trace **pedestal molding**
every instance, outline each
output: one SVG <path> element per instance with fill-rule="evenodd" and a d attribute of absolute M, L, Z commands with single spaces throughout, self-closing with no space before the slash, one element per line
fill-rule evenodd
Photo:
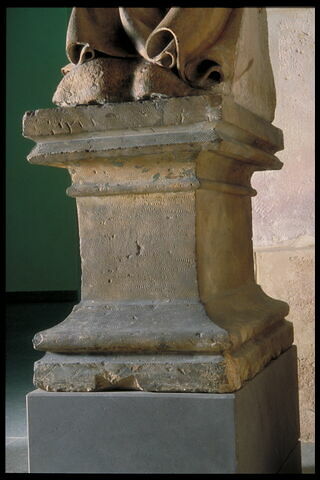
<path fill-rule="evenodd" d="M 44 357 L 35 363 L 34 384 L 39 388 L 49 391 L 104 391 L 118 389 L 152 391 L 229 393 L 240 389 L 245 381 L 252 379 L 259 372 L 273 359 L 291 347 L 293 330 L 290 322 L 285 321 L 279 323 L 275 329 L 268 329 L 255 339 L 250 340 L 233 352 L 225 352 L 221 355 L 215 354 L 201 353 L 161 353 L 154 355 L 149 354 L 133 353 L 129 355 L 117 354 L 101 354 L 81 355 L 61 353 L 46 353 Z"/>
<path fill-rule="evenodd" d="M 43 137 L 41 136 L 32 138 L 38 141 L 38 149 L 39 155 L 49 147 L 52 152 L 65 153 L 76 151 L 118 150 L 156 145 L 163 145 L 185 143 L 199 143 L 215 141 L 217 138 L 215 131 L 216 122 L 199 122 L 186 125 L 174 125 L 145 128 L 137 128 L 130 130 L 122 130 L 111 131 L 106 135 L 105 133 L 95 132 L 72 135 L 59 135 Z"/>
<path fill-rule="evenodd" d="M 106 183 L 73 183 L 66 191 L 67 195 L 71 197 L 99 196 L 135 194 L 148 194 L 164 192 L 175 192 L 192 191 L 199 188 L 218 191 L 234 195 L 244 195 L 252 197 L 257 195 L 257 191 L 252 188 L 239 185 L 193 177 L 189 177 L 178 181 L 174 180 L 166 180 L 158 183 L 146 182 L 135 185 L 114 185 Z"/>
<path fill-rule="evenodd" d="M 232 184 L 224 182 L 222 182 L 206 179 L 199 178 L 200 184 L 200 188 L 205 189 L 211 190 L 215 190 L 220 192 L 235 195 L 241 195 L 253 197 L 258 193 L 255 189 L 241 185 Z"/>
<path fill-rule="evenodd" d="M 283 146 L 283 136 L 282 131 L 265 120 L 238 104 L 226 96 L 203 95 L 198 96 L 175 98 L 166 98 L 150 101 L 149 100 L 136 102 L 114 103 L 102 105 L 94 105 L 71 107 L 59 107 L 52 109 L 44 109 L 26 112 L 23 118 L 23 131 L 26 138 L 35 139 L 60 135 L 71 136 L 88 132 L 109 132 L 160 126 L 165 127 L 181 125 L 185 126 L 201 122 L 215 122 L 219 120 L 228 124 L 241 126 L 242 134 L 259 138 L 263 147 L 269 146 L 281 150 Z M 128 108 L 132 111 L 131 115 L 126 115 Z"/>
<path fill-rule="evenodd" d="M 232 346 L 227 332 L 218 326 L 207 316 L 203 305 L 199 302 L 186 301 L 180 302 L 173 301 L 163 302 L 105 302 L 83 301 L 74 307 L 71 313 L 63 322 L 52 328 L 36 334 L 33 340 L 36 350 L 64 353 L 100 353 L 107 354 L 120 353 L 134 354 L 138 352 L 142 354 L 189 353 L 199 353 L 218 354 Z"/>
<path fill-rule="evenodd" d="M 97 183 L 73 183 L 66 191 L 67 195 L 71 197 L 98 196 L 135 194 L 139 194 L 167 192 L 177 192 L 192 191 L 200 187 L 200 181 L 195 176 L 189 176 L 191 177 L 182 178 L 178 181 L 174 179 L 163 179 L 156 183 L 152 180 L 143 182 L 139 182 L 139 184 L 119 184 Z"/>
<path fill-rule="evenodd" d="M 30 163 L 66 167 L 88 158 L 88 152 L 94 157 L 135 155 L 138 147 L 141 155 L 147 155 L 153 151 L 153 146 L 158 149 L 169 149 L 208 150 L 212 149 L 221 155 L 255 165 L 261 169 L 279 169 L 283 164 L 272 154 L 283 148 L 282 131 L 225 97 L 201 96 L 193 97 L 163 99 L 156 101 L 132 102 L 99 106 L 54 108 L 25 113 L 23 121 L 24 136 L 35 141 L 37 145 L 27 157 Z M 120 123 L 118 117 L 126 104 L 131 113 L 123 118 Z M 79 119 L 70 123 L 73 114 Z"/>
<path fill-rule="evenodd" d="M 221 96 L 205 95 L 175 98 L 165 98 L 142 101 L 115 103 L 110 103 L 102 105 L 91 105 L 71 107 L 57 107 L 53 109 L 44 109 L 25 112 L 23 119 L 24 136 L 34 139 L 39 136 L 66 135 L 72 135 L 87 132 L 97 132 L 129 130 L 133 128 L 140 128 L 176 125 L 186 125 L 205 121 L 210 122 L 221 118 L 221 110 L 219 106 L 221 102 Z M 131 111 L 128 116 L 128 107 Z"/>

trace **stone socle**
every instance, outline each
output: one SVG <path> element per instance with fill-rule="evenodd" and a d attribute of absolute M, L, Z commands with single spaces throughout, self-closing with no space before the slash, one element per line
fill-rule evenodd
<path fill-rule="evenodd" d="M 95 391 L 113 389 L 190 392 L 234 392 L 292 345 L 293 337 L 292 324 L 285 320 L 289 305 L 265 294 L 255 280 L 252 241 L 251 197 L 257 194 L 250 182 L 253 172 L 281 168 L 282 164 L 274 154 L 283 148 L 282 131 L 270 124 L 274 118 L 275 90 L 268 49 L 266 13 L 264 8 L 76 8 L 72 10 L 67 33 L 67 55 L 71 63 L 61 69 L 64 75 L 52 99 L 58 108 L 28 112 L 24 116 L 23 134 L 37 143 L 28 157 L 30 163 L 69 169 L 72 183 L 66 193 L 76 199 L 78 218 L 82 274 L 81 301 L 61 324 L 35 335 L 34 348 L 48 353 L 35 364 L 34 384 L 47 391 Z"/>
<path fill-rule="evenodd" d="M 252 251 L 251 196 L 256 194 L 249 182 L 254 171 L 281 168 L 282 164 L 273 154 L 282 147 L 282 132 L 226 96 L 207 95 L 90 106 L 65 107 L 26 113 L 24 119 L 24 135 L 38 142 L 28 158 L 30 163 L 68 168 L 72 181 L 67 193 L 76 199 L 77 204 L 82 268 L 81 301 L 61 324 L 37 334 L 34 339 L 35 348 L 49 353 L 35 363 L 35 386 L 52 391 L 82 391 L 116 389 L 131 389 L 157 391 L 231 392 L 238 389 L 292 343 L 292 325 L 283 319 L 289 311 L 286 303 L 268 297 L 255 282 Z"/>

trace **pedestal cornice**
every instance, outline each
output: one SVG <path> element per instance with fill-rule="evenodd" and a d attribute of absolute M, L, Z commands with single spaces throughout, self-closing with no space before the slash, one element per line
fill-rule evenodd
<path fill-rule="evenodd" d="M 64 167 L 72 166 L 74 161 L 88 160 L 88 152 L 91 158 L 101 157 L 108 151 L 108 156 L 135 156 L 135 148 L 139 148 L 139 155 L 149 154 L 159 149 L 183 151 L 187 147 L 188 151 L 212 150 L 222 155 L 254 165 L 260 169 L 273 169 L 282 168 L 282 163 L 272 154 L 283 148 L 282 131 L 226 97 L 208 95 L 179 98 L 173 98 L 115 104 L 70 107 L 39 110 L 25 113 L 23 121 L 23 132 L 25 137 L 33 140 L 38 143 L 27 158 L 30 163 Z"/>

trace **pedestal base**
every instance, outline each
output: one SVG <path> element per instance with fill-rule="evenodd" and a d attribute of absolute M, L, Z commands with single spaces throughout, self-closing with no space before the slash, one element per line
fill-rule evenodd
<path fill-rule="evenodd" d="M 278 473 L 289 464 L 290 473 L 301 473 L 300 460 L 298 399 L 296 347 L 291 347 L 237 392 L 229 394 L 128 392 L 46 392 L 38 390 L 27 394 L 29 458 L 29 473 L 247 473 Z"/>

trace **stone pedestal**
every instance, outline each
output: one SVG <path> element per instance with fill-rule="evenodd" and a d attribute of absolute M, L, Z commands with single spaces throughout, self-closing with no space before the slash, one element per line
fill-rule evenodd
<path fill-rule="evenodd" d="M 238 392 L 225 394 L 129 392 L 62 392 L 56 393 L 37 390 L 27 395 L 29 456 L 29 473 L 177 473 L 301 473 L 296 361 L 296 348 L 292 347 L 272 362 L 252 380 L 248 381 Z"/>
<path fill-rule="evenodd" d="M 192 27 L 193 9 L 171 9 L 167 18 L 170 25 L 180 18 L 185 41 L 175 35 L 176 68 L 170 72 L 152 62 L 127 71 L 125 61 L 108 57 L 93 59 L 95 47 L 85 44 L 83 52 L 90 50 L 92 57 L 69 72 L 59 85 L 53 100 L 63 107 L 25 113 L 23 135 L 38 143 L 28 157 L 30 163 L 68 169 L 73 183 L 66 192 L 77 201 L 82 273 L 81 301 L 61 324 L 34 335 L 34 348 L 47 353 L 35 364 L 34 383 L 40 390 L 28 395 L 30 472 L 79 473 L 277 473 L 299 454 L 296 364 L 292 324 L 285 320 L 289 307 L 285 302 L 268 297 L 256 283 L 252 243 L 251 198 L 257 193 L 249 184 L 253 172 L 281 168 L 282 163 L 273 155 L 283 147 L 282 131 L 271 125 L 275 104 L 274 82 L 268 53 L 267 26 L 264 8 L 196 10 L 209 32 L 205 44 L 200 31 Z M 196 61 L 194 74 L 199 79 L 203 68 L 207 73 L 206 83 L 191 83 L 180 91 L 178 84 L 185 86 L 192 61 Z M 104 13 L 119 14 L 122 22 L 129 18 L 129 38 L 132 32 L 130 14 L 113 10 Z M 184 42 L 190 46 L 195 58 L 182 53 Z M 123 83 L 116 83 L 114 74 L 116 64 Z M 139 82 L 148 79 L 146 90 Z M 185 72 L 179 71 L 185 58 Z M 115 97 L 120 103 L 106 103 Z M 166 87 L 165 76 L 173 82 Z M 190 26 L 194 37 L 186 35 Z M 190 91 L 190 96 L 174 97 Z M 103 14 L 96 12 L 103 24 Z M 292 472 L 300 471 L 297 463 Z"/>
<path fill-rule="evenodd" d="M 208 95 L 112 104 L 49 109 L 26 113 L 24 119 L 24 135 L 38 142 L 28 158 L 30 163 L 68 168 L 73 183 L 66 192 L 77 200 L 82 272 L 81 301 L 63 323 L 35 335 L 34 348 L 48 353 L 35 366 L 34 382 L 37 387 L 50 391 L 95 391 L 121 388 L 146 391 L 207 392 L 223 393 L 235 391 L 289 347 L 293 339 L 292 325 L 284 319 L 288 312 L 288 304 L 268 297 L 255 282 L 252 245 L 251 196 L 256 194 L 249 183 L 254 171 L 281 168 L 282 164 L 273 154 L 283 147 L 281 131 L 224 95 Z"/>

